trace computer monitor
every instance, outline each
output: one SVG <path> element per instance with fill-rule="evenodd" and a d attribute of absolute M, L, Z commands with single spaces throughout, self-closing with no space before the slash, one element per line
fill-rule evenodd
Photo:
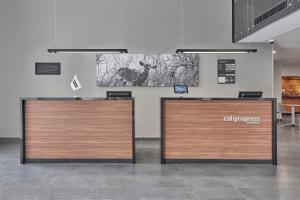
<path fill-rule="evenodd" d="M 177 94 L 181 94 L 188 93 L 188 86 L 186 85 L 174 85 L 174 92 Z"/>
<path fill-rule="evenodd" d="M 240 91 L 239 94 L 239 96 L 237 97 L 242 98 L 261 98 L 263 93 L 262 91 Z"/>
<path fill-rule="evenodd" d="M 132 92 L 130 91 L 107 91 L 106 96 L 109 98 L 123 98 L 121 97 L 126 98 L 131 98 L 132 96 Z"/>

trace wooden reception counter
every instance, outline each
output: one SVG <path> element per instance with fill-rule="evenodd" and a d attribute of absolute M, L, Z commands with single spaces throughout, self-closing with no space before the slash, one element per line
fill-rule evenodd
<path fill-rule="evenodd" d="M 161 98 L 161 151 L 162 163 L 171 162 L 234 162 L 257 163 L 268 163 L 277 164 L 276 99 L 212 99 L 190 98 Z"/>
<path fill-rule="evenodd" d="M 22 133 L 21 163 L 32 162 L 131 162 L 135 163 L 134 138 L 134 98 L 82 98 L 78 99 L 70 98 L 28 98 L 26 99 L 21 99 Z"/>

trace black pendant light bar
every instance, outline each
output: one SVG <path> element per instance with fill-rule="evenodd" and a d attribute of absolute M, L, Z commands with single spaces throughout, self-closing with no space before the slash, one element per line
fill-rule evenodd
<path fill-rule="evenodd" d="M 256 53 L 257 51 L 257 49 L 178 49 L 177 48 L 176 53 L 183 54 L 217 54 L 239 54 L 252 53 Z"/>
<path fill-rule="evenodd" d="M 257 51 L 257 49 L 178 49 L 177 48 L 176 53 L 181 54 L 237 54 L 256 53 Z M 51 53 L 113 53 L 128 53 L 128 49 L 48 49 L 48 52 Z"/>
<path fill-rule="evenodd" d="M 48 52 L 51 53 L 113 53 L 111 54 L 116 53 L 128 53 L 128 50 L 126 49 L 48 49 Z"/>

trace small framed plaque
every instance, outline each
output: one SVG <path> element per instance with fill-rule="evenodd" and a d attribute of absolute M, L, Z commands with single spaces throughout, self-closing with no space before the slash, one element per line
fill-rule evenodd
<path fill-rule="evenodd" d="M 218 84 L 233 84 L 235 83 L 236 75 L 235 73 L 236 69 L 236 64 L 235 59 L 219 59 L 218 62 Z"/>
<path fill-rule="evenodd" d="M 35 75 L 61 75 L 61 63 L 35 63 Z"/>

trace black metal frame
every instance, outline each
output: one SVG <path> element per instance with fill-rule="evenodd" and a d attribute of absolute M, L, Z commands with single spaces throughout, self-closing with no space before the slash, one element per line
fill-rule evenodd
<path fill-rule="evenodd" d="M 256 53 L 257 51 L 257 49 L 178 49 L 177 48 L 176 53 L 186 53 L 188 54 L 190 52 L 199 52 L 200 55 L 202 53 L 200 52 L 210 53 L 225 52 L 223 53 L 234 52 L 239 52 L 244 53 L 242 52 L 249 53 Z"/>
<path fill-rule="evenodd" d="M 277 103 L 276 98 L 256 98 L 258 99 L 250 98 L 179 98 L 175 97 L 177 98 L 161 98 L 161 121 L 160 119 L 161 127 L 161 164 L 172 163 L 246 163 L 250 164 L 261 163 L 269 163 L 275 165 L 277 165 L 277 116 L 276 118 L 277 110 Z M 243 101 L 272 101 L 272 160 L 242 160 L 222 159 L 183 159 L 182 158 L 176 159 L 165 159 L 164 156 L 164 101 L 166 100 L 198 100 L 202 101 L 215 100 L 222 100 Z"/>
<path fill-rule="evenodd" d="M 90 53 L 93 52 L 97 53 L 98 52 L 103 52 L 103 53 L 107 52 L 124 53 L 128 53 L 128 49 L 48 49 L 48 52 L 51 53 L 67 52 L 70 53 L 75 52 L 73 53 L 84 52 Z"/>
<path fill-rule="evenodd" d="M 277 100 L 275 97 L 272 101 L 272 163 L 273 165 L 277 165 Z"/>
<path fill-rule="evenodd" d="M 135 164 L 136 162 L 135 147 L 135 99 L 133 98 L 21 98 L 20 101 L 20 106 L 21 134 L 20 160 L 21 165 L 22 164 L 31 163 L 131 163 Z M 131 100 L 132 102 L 132 159 L 109 159 L 111 158 L 103 159 L 45 159 L 41 158 L 33 159 L 28 159 L 26 158 L 25 137 L 25 108 L 26 100 L 86 100 Z"/>
<path fill-rule="evenodd" d="M 238 41 L 242 40 L 247 37 L 256 32 L 276 21 L 281 19 L 286 16 L 295 12 L 298 11 L 300 3 L 295 0 L 288 0 L 288 4 L 292 2 L 292 6 L 288 6 L 288 7 L 275 14 L 263 21 L 255 25 L 249 29 L 244 29 L 247 33 L 242 36 L 238 35 L 235 38 L 235 31 L 236 33 L 235 26 L 236 22 L 235 21 L 235 6 L 234 2 L 237 0 L 232 0 L 232 41 L 233 43 L 237 43 Z M 278 5 L 283 2 L 279 2 L 279 4 L 274 4 L 277 5 Z M 253 23 L 255 23 L 255 19 L 253 19 Z M 270 8 L 271 9 L 275 7 Z M 252 24 L 251 22 L 250 25 Z"/>
<path fill-rule="evenodd" d="M 235 0 L 232 0 L 232 43 L 235 43 L 236 42 L 235 35 Z"/>
<path fill-rule="evenodd" d="M 25 162 L 20 164 L 33 163 L 131 163 L 135 164 L 134 163 L 132 159 L 25 159 Z"/>
<path fill-rule="evenodd" d="M 21 164 L 25 164 L 26 160 L 25 159 L 25 101 L 26 100 L 22 99 L 20 101 L 20 109 L 21 113 L 20 115 L 21 127 L 20 125 L 21 131 L 21 135 L 20 152 L 20 162 Z"/>
<path fill-rule="evenodd" d="M 161 113 L 161 121 L 160 119 L 161 127 L 161 164 L 165 164 L 166 162 L 166 161 L 164 157 L 164 100 L 166 99 L 162 98 L 161 99 L 160 107 Z"/>
<path fill-rule="evenodd" d="M 132 98 L 132 155 L 133 153 L 132 158 L 132 163 L 135 164 L 136 164 L 136 160 L 135 147 L 135 100 L 136 99 Z"/>

